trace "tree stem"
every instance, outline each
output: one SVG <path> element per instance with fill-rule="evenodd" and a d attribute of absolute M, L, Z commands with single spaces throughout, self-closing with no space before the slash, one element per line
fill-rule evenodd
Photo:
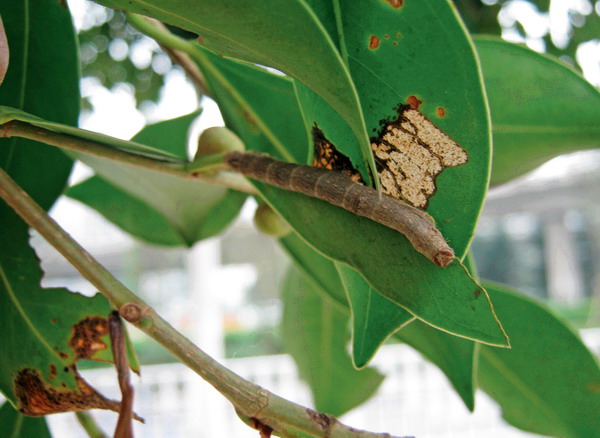
<path fill-rule="evenodd" d="M 239 175 L 225 172 L 217 172 L 206 174 L 196 170 L 187 170 L 189 163 L 171 163 L 139 155 L 111 147 L 97 142 L 66 134 L 59 133 L 24 122 L 14 120 L 4 125 L 0 125 L 3 129 L 1 137 L 21 137 L 37 141 L 64 149 L 93 156 L 107 159 L 189 180 L 221 185 L 251 194 L 256 194 L 256 189 L 244 178 Z"/>
<path fill-rule="evenodd" d="M 316 437 L 345 438 L 376 438 L 391 437 L 391 435 L 360 431 L 344 425 L 335 418 L 326 414 L 319 413 L 286 400 L 242 378 L 217 362 L 176 330 L 156 313 L 153 309 L 115 278 L 69 235 L 24 191 L 16 184 L 4 170 L 0 169 L 0 196 L 20 215 L 23 220 L 36 230 L 54 247 L 89 281 L 105 296 L 114 307 L 121 310 L 122 316 L 160 343 L 181 361 L 212 385 L 228 399 L 242 415 L 268 426 L 283 436 L 297 436 L 300 432 Z"/>

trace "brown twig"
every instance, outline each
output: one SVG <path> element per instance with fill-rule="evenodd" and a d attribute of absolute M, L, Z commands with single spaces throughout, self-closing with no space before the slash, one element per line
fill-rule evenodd
<path fill-rule="evenodd" d="M 244 175 L 283 189 L 294 191 L 318 198 L 345 209 L 357 215 L 363 216 L 397 231 L 406 236 L 416 250 L 424 255 L 439 267 L 444 267 L 451 263 L 455 254 L 434 224 L 431 216 L 409 204 L 379 193 L 374 189 L 352 181 L 348 176 L 342 173 L 314 167 L 281 162 L 264 155 L 253 153 L 230 152 L 225 155 L 224 160 L 231 169 Z"/>
<path fill-rule="evenodd" d="M 109 332 L 114 362 L 118 377 L 118 381 L 122 396 L 118 421 L 115 429 L 114 438 L 133 438 L 132 420 L 133 412 L 134 389 L 130 382 L 130 370 L 126 346 L 126 342 L 122 322 L 118 311 L 112 311 L 108 317 L 109 325 Z"/>
<path fill-rule="evenodd" d="M 71 237 L 25 192 L 0 167 L 0 195 L 15 211 L 27 223 L 37 231 L 54 247 L 118 309 L 130 303 L 139 306 L 141 318 L 137 321 L 136 326 L 161 344 L 182 362 L 212 385 L 228 399 L 240 413 L 246 417 L 253 418 L 270 427 L 281 436 L 293 436 L 306 435 L 315 437 L 340 438 L 392 438 L 391 434 L 369 432 L 355 429 L 341 423 L 334 417 L 314 411 L 284 399 L 242 378 L 213 359 L 165 321 L 155 311 L 120 282 Z"/>

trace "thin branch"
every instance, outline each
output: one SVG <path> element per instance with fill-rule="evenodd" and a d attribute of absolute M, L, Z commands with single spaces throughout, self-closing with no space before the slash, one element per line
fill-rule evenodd
<path fill-rule="evenodd" d="M 392 438 L 389 434 L 373 433 L 354 429 L 339 422 L 335 417 L 317 412 L 286 400 L 242 378 L 217 362 L 185 337 L 163 319 L 149 306 L 115 278 L 72 238 L 25 192 L 16 184 L 4 170 L 0 169 L 0 195 L 30 226 L 36 230 L 54 247 L 121 312 L 122 316 L 160 343 L 182 362 L 212 385 L 227 398 L 242 415 L 253 418 L 284 436 L 297 436 L 302 433 L 318 437 L 341 438 Z"/>
<path fill-rule="evenodd" d="M 109 324 L 109 333 L 111 342 L 111 346 L 114 362 L 118 377 L 118 381 L 122 396 L 121 401 L 118 421 L 115 429 L 114 438 L 133 438 L 133 427 L 132 423 L 134 395 L 134 390 L 130 382 L 130 368 L 127 353 L 125 336 L 122 322 L 118 311 L 112 311 L 108 318 Z"/>
<path fill-rule="evenodd" d="M 90 438 L 109 438 L 99 427 L 96 423 L 94 419 L 88 411 L 76 411 L 75 414 L 78 421 L 82 427 L 86 432 Z"/>
<path fill-rule="evenodd" d="M 209 88 L 203 75 L 196 64 L 187 53 L 181 50 L 178 50 L 170 46 L 159 41 L 157 41 L 162 50 L 168 55 L 172 62 L 180 66 L 195 86 L 198 92 L 204 95 L 210 95 Z M 145 18 L 156 27 L 166 33 L 170 32 L 166 26 L 158 20 L 147 17 Z"/>
<path fill-rule="evenodd" d="M 218 172 L 207 174 L 197 171 L 187 171 L 188 162 L 170 163 L 155 159 L 138 155 L 130 152 L 114 148 L 101 143 L 66 134 L 59 133 L 16 120 L 0 126 L 0 137 L 21 137 L 37 141 L 64 149 L 93 156 L 107 159 L 189 180 L 221 185 L 251 194 L 257 194 L 254 188 L 244 177 L 226 172 Z"/>

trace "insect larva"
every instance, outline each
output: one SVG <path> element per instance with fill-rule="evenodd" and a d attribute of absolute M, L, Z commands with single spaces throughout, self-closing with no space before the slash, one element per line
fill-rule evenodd
<path fill-rule="evenodd" d="M 363 216 L 397 231 L 406 236 L 416 250 L 427 257 L 437 266 L 444 267 L 452 262 L 454 253 L 433 223 L 431 216 L 415 207 L 386 195 L 381 195 L 374 189 L 354 182 L 345 174 L 314 167 L 281 162 L 267 156 L 253 153 L 230 152 L 225 155 L 224 161 L 233 170 L 246 176 L 286 190 L 290 190 L 321 199 L 358 215 Z"/>

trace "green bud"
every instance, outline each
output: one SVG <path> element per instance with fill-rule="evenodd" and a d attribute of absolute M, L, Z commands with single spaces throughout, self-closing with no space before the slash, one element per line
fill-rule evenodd
<path fill-rule="evenodd" d="M 255 226 L 263 233 L 276 237 L 283 237 L 291 232 L 291 226 L 276 212 L 266 203 L 261 203 L 255 212 L 254 221 Z"/>
<path fill-rule="evenodd" d="M 195 159 L 221 153 L 233 151 L 238 151 L 243 152 L 245 148 L 244 144 L 238 136 L 226 127 L 211 127 L 202 132 L 198 140 L 198 148 L 195 157 Z"/>

